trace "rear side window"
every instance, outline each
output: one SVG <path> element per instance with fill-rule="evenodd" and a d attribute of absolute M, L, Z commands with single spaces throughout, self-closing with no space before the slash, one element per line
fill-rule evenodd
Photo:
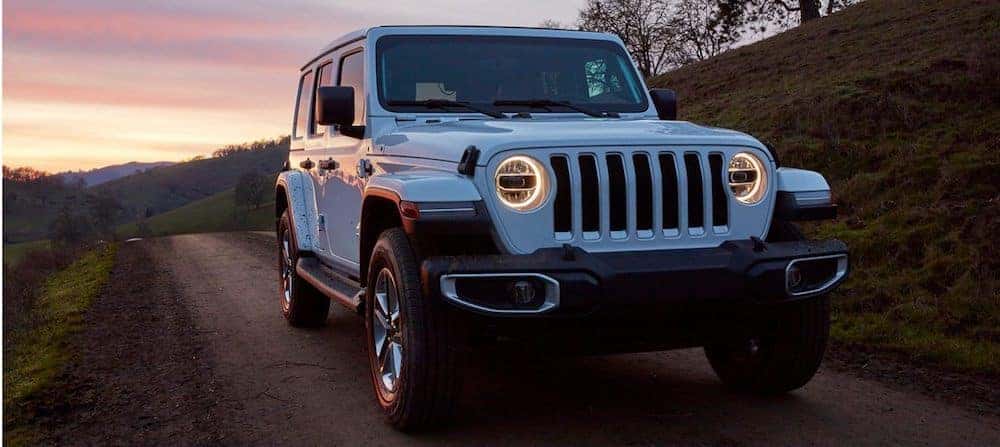
<path fill-rule="evenodd" d="M 316 84 L 317 93 L 319 87 L 328 86 L 334 86 L 333 73 L 333 63 L 327 62 L 318 69 L 318 78 Z M 316 121 L 318 117 L 313 118 L 311 132 L 318 136 L 323 135 L 326 126 L 319 126 Z"/>
<path fill-rule="evenodd" d="M 301 138 L 307 135 L 309 124 L 311 119 L 312 99 L 315 96 L 310 94 L 313 90 L 313 74 L 311 71 L 300 77 L 298 99 L 293 136 L 296 138 Z"/>
<path fill-rule="evenodd" d="M 355 112 L 355 126 L 364 125 L 364 115 L 365 111 L 364 104 L 365 97 L 364 74 L 364 60 L 362 52 L 356 52 L 345 56 L 341 61 L 340 67 L 339 82 L 339 86 L 349 86 L 354 88 Z"/>

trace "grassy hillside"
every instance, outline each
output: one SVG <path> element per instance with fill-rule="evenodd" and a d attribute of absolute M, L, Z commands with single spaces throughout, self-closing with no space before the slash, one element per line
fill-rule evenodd
<path fill-rule="evenodd" d="M 871 0 L 758 43 L 653 79 L 653 86 L 677 89 L 682 119 L 746 131 L 774 144 L 783 165 L 822 171 L 831 182 L 842 212 L 839 220 L 807 226 L 812 236 L 840 238 L 850 244 L 854 268 L 852 277 L 835 297 L 834 336 L 842 343 L 874 345 L 959 368 L 1000 372 L 1000 246 L 993 232 L 1000 223 L 1000 47 L 1000 3 L 989 0 L 948 0 L 929 2 Z"/>
<path fill-rule="evenodd" d="M 37 250 L 46 249 L 50 247 L 50 243 L 47 239 L 27 242 L 10 244 L 3 244 L 3 261 L 4 265 L 15 265 L 26 255 L 32 251 Z"/>
<path fill-rule="evenodd" d="M 287 158 L 288 138 L 265 143 L 262 148 L 237 152 L 221 157 L 206 158 L 155 169 L 102 184 L 90 189 L 95 193 L 107 193 L 118 199 L 124 207 L 123 213 L 129 220 L 146 213 L 147 208 L 153 214 L 159 214 L 212 195 L 233 187 L 240 176 L 247 172 L 256 172 L 262 175 L 278 172 Z"/>
<path fill-rule="evenodd" d="M 152 236 L 159 235 L 210 232 L 256 230 L 274 230 L 274 201 L 266 203 L 256 210 L 237 210 L 234 200 L 234 189 L 229 189 L 224 191 L 150 218 L 146 222 Z M 137 223 L 131 223 L 120 226 L 117 231 L 119 236 L 127 238 L 141 235 Z"/>

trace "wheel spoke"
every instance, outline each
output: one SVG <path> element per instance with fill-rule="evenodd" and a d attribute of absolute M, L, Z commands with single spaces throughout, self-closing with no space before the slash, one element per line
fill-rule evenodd
<path fill-rule="evenodd" d="M 399 293 L 392 272 L 389 268 L 382 268 L 378 273 L 375 281 L 371 328 L 373 337 L 373 350 L 375 354 L 375 363 L 381 383 L 382 390 L 386 392 L 394 392 L 402 366 L 402 342 L 400 330 L 400 308 Z"/>
<path fill-rule="evenodd" d="M 390 350 L 392 353 L 392 371 L 395 377 L 398 378 L 401 372 L 402 354 L 402 348 L 401 344 L 397 343 L 391 343 L 389 346 Z"/>
<path fill-rule="evenodd" d="M 398 295 L 398 291 L 394 285 L 390 289 L 389 307 L 388 312 L 389 319 L 394 325 L 398 322 L 400 311 L 400 304 Z"/>
<path fill-rule="evenodd" d="M 391 326 L 381 303 L 379 302 L 384 300 L 384 294 L 376 293 L 376 304 L 374 311 L 374 316 L 377 321 L 385 330 L 389 330 Z"/>
<path fill-rule="evenodd" d="M 384 330 L 380 330 L 382 331 L 376 329 L 374 332 L 374 344 L 376 355 L 380 357 L 382 355 L 389 340 L 389 334 Z"/>
<path fill-rule="evenodd" d="M 392 371 L 386 368 L 391 367 L 391 361 L 390 357 L 394 354 L 389 343 L 385 343 L 383 346 L 383 350 L 382 354 L 379 359 L 379 364 L 380 372 L 384 374 Z"/>
<path fill-rule="evenodd" d="M 390 338 L 386 335 L 381 338 L 381 340 L 376 340 L 376 352 L 378 360 L 380 367 L 380 371 L 384 370 L 385 363 L 385 359 L 389 354 L 389 346 L 391 342 Z"/>

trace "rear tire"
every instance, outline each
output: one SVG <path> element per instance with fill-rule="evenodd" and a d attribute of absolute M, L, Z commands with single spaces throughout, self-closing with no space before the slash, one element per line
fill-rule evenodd
<path fill-rule="evenodd" d="M 784 393 L 798 388 L 809 382 L 820 366 L 829 337 L 830 321 L 830 304 L 827 295 L 787 304 L 777 308 L 768 318 L 771 323 L 763 326 L 773 328 L 765 334 L 740 340 L 706 346 L 705 353 L 714 371 L 726 385 L 736 390 L 767 394 Z M 774 221 L 768 236 L 768 242 L 786 242 L 804 240 L 804 236 L 795 224 L 783 221 Z"/>
<path fill-rule="evenodd" d="M 422 296 L 419 266 L 408 238 L 402 229 L 394 228 L 382 232 L 373 250 L 368 274 L 365 309 L 365 323 L 372 383 L 378 402 L 390 424 L 399 430 L 414 431 L 433 427 L 444 423 L 450 418 L 458 393 L 458 381 L 456 355 L 451 343 L 453 333 L 447 309 L 440 303 Z"/>
<path fill-rule="evenodd" d="M 282 314 L 290 325 L 297 327 L 315 327 L 324 325 L 328 316 L 330 300 L 297 274 L 296 267 L 299 258 L 299 254 L 294 232 L 291 228 L 290 216 L 286 210 L 281 216 L 278 226 L 278 253 L 279 287 Z"/>

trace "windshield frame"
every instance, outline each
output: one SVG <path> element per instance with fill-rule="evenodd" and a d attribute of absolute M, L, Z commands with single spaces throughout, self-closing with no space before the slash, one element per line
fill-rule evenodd
<path fill-rule="evenodd" d="M 651 108 L 644 80 L 638 72 L 630 55 L 625 48 L 616 41 L 608 39 L 571 37 L 496 34 L 406 33 L 395 33 L 379 36 L 375 43 L 375 51 L 372 51 L 376 89 L 373 89 L 379 105 L 384 111 L 392 113 L 446 115 L 466 115 L 470 112 L 466 110 L 451 110 L 433 109 L 421 106 L 408 106 L 390 105 L 390 99 L 383 96 L 384 86 L 382 60 L 385 43 L 397 40 L 411 40 L 447 38 L 451 39 L 516 40 L 580 41 L 587 42 L 609 49 L 623 58 L 624 63 L 622 69 L 624 76 L 633 76 L 638 103 L 617 104 L 608 112 L 624 114 L 647 114 Z M 529 106 L 495 106 L 488 102 L 475 102 L 475 105 L 486 106 L 505 113 L 516 113 L 520 112 L 541 113 L 548 115 L 582 115 L 582 113 L 571 109 L 555 106 L 556 110 L 547 110 Z M 589 103 L 574 103 L 582 106 L 595 107 Z"/>

